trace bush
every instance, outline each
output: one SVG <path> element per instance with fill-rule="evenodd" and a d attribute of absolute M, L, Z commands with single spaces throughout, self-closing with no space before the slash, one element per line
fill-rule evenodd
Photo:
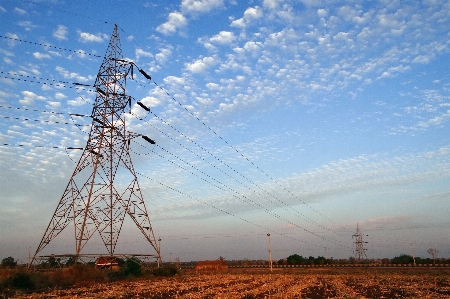
<path fill-rule="evenodd" d="M 1 265 L 2 267 L 7 268 L 11 268 L 16 266 L 17 264 L 17 263 L 14 259 L 13 257 L 8 257 L 3 259 L 2 258 Z"/>
<path fill-rule="evenodd" d="M 126 260 L 124 266 L 121 267 L 120 271 L 123 272 L 124 276 L 133 276 L 137 277 L 142 275 L 142 268 L 140 263 L 139 260 L 138 260 L 134 258 L 131 258 Z"/>
<path fill-rule="evenodd" d="M 35 288 L 35 284 L 32 278 L 31 274 L 30 274 L 26 272 L 18 272 L 13 275 L 4 281 L 3 284 L 6 287 L 24 290 L 30 290 Z"/>
<path fill-rule="evenodd" d="M 124 261 L 119 261 L 119 265 L 120 269 L 119 271 L 114 271 L 108 272 L 108 277 L 110 281 L 114 281 L 120 279 L 122 279 L 128 277 L 138 277 L 142 275 L 142 268 L 139 260 L 135 258 L 131 258 Z"/>
<path fill-rule="evenodd" d="M 177 268 L 173 266 L 169 265 L 164 267 L 158 268 L 153 270 L 153 275 L 156 276 L 162 276 L 167 277 L 176 275 L 178 272 Z"/>

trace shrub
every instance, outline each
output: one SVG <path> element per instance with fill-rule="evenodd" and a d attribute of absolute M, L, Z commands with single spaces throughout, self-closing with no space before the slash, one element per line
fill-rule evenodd
<path fill-rule="evenodd" d="M 3 259 L 2 258 L 1 265 L 2 267 L 7 268 L 11 268 L 16 266 L 17 264 L 17 263 L 14 259 L 13 257 L 8 257 Z"/>
<path fill-rule="evenodd" d="M 167 277 L 176 275 L 178 272 L 177 268 L 171 265 L 167 265 L 169 266 L 166 266 L 159 268 L 153 270 L 153 275 L 156 276 L 162 276 Z"/>
<path fill-rule="evenodd" d="M 35 284 L 32 278 L 31 274 L 30 274 L 26 272 L 18 272 L 4 281 L 3 286 L 17 289 L 28 290 L 34 289 L 35 285 Z"/>
<path fill-rule="evenodd" d="M 139 260 L 135 258 L 130 258 L 124 261 L 123 260 L 119 261 L 119 267 L 120 267 L 119 271 L 112 271 L 108 272 L 108 277 L 110 281 L 113 281 L 121 279 L 128 277 L 138 277 L 142 275 L 142 267 Z"/>

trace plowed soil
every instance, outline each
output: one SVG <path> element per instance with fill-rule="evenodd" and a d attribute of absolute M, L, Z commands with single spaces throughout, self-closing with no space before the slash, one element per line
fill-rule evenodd
<path fill-rule="evenodd" d="M 450 276 L 448 272 L 407 272 L 399 273 L 367 270 L 350 272 L 326 271 L 319 272 L 309 271 L 279 271 L 259 273 L 240 273 L 231 271 L 227 273 L 206 273 L 184 272 L 183 274 L 168 278 L 153 278 L 76 287 L 62 290 L 48 290 L 33 294 L 18 293 L 11 298 L 30 298 L 34 299 L 53 298 L 122 298 L 126 299 L 137 298 L 231 298 L 247 299 L 264 298 L 301 298 L 308 299 L 341 298 L 450 298 Z"/>

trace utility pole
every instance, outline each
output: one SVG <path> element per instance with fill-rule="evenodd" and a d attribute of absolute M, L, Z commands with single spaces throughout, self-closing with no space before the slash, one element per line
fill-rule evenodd
<path fill-rule="evenodd" d="M 357 230 L 355 234 L 351 236 L 355 238 L 355 249 L 354 254 L 355 252 L 355 258 L 359 260 L 360 261 L 364 259 L 365 256 L 367 258 L 365 251 L 368 250 L 364 248 L 364 243 L 369 243 L 364 241 L 363 240 L 363 236 L 359 228 L 359 224 L 357 224 Z"/>
<path fill-rule="evenodd" d="M 134 63 L 123 59 L 122 49 L 116 24 L 107 49 L 95 81 L 96 98 L 91 113 L 92 123 L 86 146 L 78 149 L 83 150 L 80 158 L 53 215 L 31 262 L 35 260 L 36 256 L 66 228 L 71 222 L 75 227 L 75 252 L 74 257 L 76 263 L 82 250 L 94 234 L 98 233 L 104 245 L 108 255 L 113 256 L 124 221 L 125 216 L 129 216 L 150 246 L 150 251 L 156 252 L 152 256 L 159 258 L 160 252 L 155 239 L 149 216 L 133 165 L 130 152 L 130 141 L 135 138 L 140 137 L 150 143 L 156 143 L 146 136 L 128 131 L 126 125 L 125 108 L 131 109 L 132 97 L 126 94 L 126 79 L 133 71 Z M 152 79 L 143 70 L 138 69 L 148 79 Z M 146 108 L 142 103 L 137 103 Z"/>
<path fill-rule="evenodd" d="M 161 239 L 159 236 L 158 243 L 158 248 L 159 256 L 157 261 L 158 267 L 159 269 L 162 264 L 162 260 L 161 251 L 160 247 Z"/>
<path fill-rule="evenodd" d="M 410 247 L 411 245 L 411 247 L 413 262 L 414 267 L 416 264 L 414 253 L 413 247 L 411 242 Z"/>
<path fill-rule="evenodd" d="M 273 271 L 272 260 L 272 253 L 271 248 L 270 237 L 270 233 L 267 233 L 268 239 L 268 245 L 269 261 L 270 269 L 271 273 Z"/>

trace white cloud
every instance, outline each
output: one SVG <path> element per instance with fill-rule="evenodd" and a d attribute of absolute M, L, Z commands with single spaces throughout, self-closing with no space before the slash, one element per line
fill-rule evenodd
<path fill-rule="evenodd" d="M 20 15 L 24 15 L 27 14 L 27 11 L 24 10 L 16 7 L 14 8 L 14 12 L 15 12 Z"/>
<path fill-rule="evenodd" d="M 229 44 L 235 40 L 236 38 L 233 33 L 234 32 L 225 31 L 221 31 L 220 33 L 210 38 L 210 42 L 213 42 L 221 44 Z"/>
<path fill-rule="evenodd" d="M 171 76 L 169 76 L 163 79 L 163 80 L 166 84 L 170 84 L 183 85 L 185 84 L 185 79 L 181 77 Z"/>
<path fill-rule="evenodd" d="M 138 48 L 135 51 L 136 59 L 138 60 L 142 57 L 147 57 L 151 58 L 154 56 L 149 52 L 142 50 L 144 49 Z"/>
<path fill-rule="evenodd" d="M 64 94 L 60 92 L 57 92 L 55 95 L 55 97 L 56 99 L 61 100 L 66 98 L 68 97 Z"/>
<path fill-rule="evenodd" d="M 327 16 L 328 14 L 327 10 L 325 9 L 318 9 L 317 11 L 317 15 L 322 18 Z"/>
<path fill-rule="evenodd" d="M 450 110 L 447 110 L 447 112 L 439 116 L 437 116 L 433 118 L 426 121 L 419 122 L 418 126 L 423 128 L 427 128 L 433 125 L 434 126 L 436 126 L 440 125 L 446 121 L 450 119 Z"/>
<path fill-rule="evenodd" d="M 85 77 L 78 74 L 79 73 L 70 72 L 64 69 L 63 67 L 58 66 L 54 68 L 61 76 L 62 74 L 64 78 L 69 79 L 73 79 L 77 81 L 80 83 L 89 82 L 87 81 L 93 80 L 93 77 L 89 76 L 90 77 Z"/>
<path fill-rule="evenodd" d="M 263 7 L 268 9 L 275 10 L 278 6 L 281 1 L 279 0 L 263 0 Z"/>
<path fill-rule="evenodd" d="M 33 55 L 36 59 L 42 59 L 49 58 L 52 57 L 48 54 L 38 52 L 34 52 Z"/>
<path fill-rule="evenodd" d="M 108 35 L 100 33 L 94 34 L 89 33 L 80 31 L 78 31 L 79 37 L 79 41 L 83 43 L 92 42 L 100 43 L 101 42 L 108 39 L 109 37 Z"/>
<path fill-rule="evenodd" d="M 30 91 L 22 91 L 23 98 L 20 100 L 18 101 L 23 105 L 28 105 L 33 104 L 35 100 L 45 100 L 47 99 L 43 96 L 39 96 L 36 94 Z"/>
<path fill-rule="evenodd" d="M 150 107 L 155 107 L 161 104 L 163 102 L 159 99 L 151 96 L 146 96 L 148 97 L 144 97 L 140 102 L 144 104 L 145 106 Z"/>
<path fill-rule="evenodd" d="M 256 52 L 262 47 L 262 43 L 260 42 L 259 42 L 250 41 L 246 43 L 243 48 L 247 51 L 250 52 Z"/>
<path fill-rule="evenodd" d="M 6 64 L 11 64 L 9 65 L 14 64 L 13 60 L 12 60 L 8 57 L 4 57 L 3 60 Z"/>
<path fill-rule="evenodd" d="M 211 90 L 218 90 L 220 87 L 220 85 L 215 83 L 207 83 L 206 86 L 208 88 Z"/>
<path fill-rule="evenodd" d="M 73 106 L 81 106 L 86 104 L 87 102 L 85 98 L 84 99 L 80 97 L 77 98 L 73 100 L 68 100 L 67 103 L 68 105 Z"/>
<path fill-rule="evenodd" d="M 58 25 L 57 29 L 53 32 L 53 37 L 60 40 L 67 40 L 67 36 L 68 32 L 67 27 L 63 25 Z"/>
<path fill-rule="evenodd" d="M 187 25 L 187 21 L 185 17 L 184 17 L 182 13 L 176 11 L 169 14 L 167 22 L 160 25 L 156 28 L 157 31 L 165 35 L 168 35 L 174 33 L 179 29 L 182 28 Z"/>
<path fill-rule="evenodd" d="M 84 50 L 80 49 L 79 49 L 76 51 L 76 55 L 80 58 L 84 58 L 88 56 L 86 52 Z"/>
<path fill-rule="evenodd" d="M 20 21 L 22 22 L 18 22 L 18 25 L 22 27 L 27 31 L 29 31 L 34 28 L 36 28 L 38 27 L 31 22 L 29 21 Z"/>
<path fill-rule="evenodd" d="M 205 13 L 209 12 L 214 9 L 218 8 L 223 7 L 223 0 L 182 0 L 181 7 L 182 11 L 185 11 L 191 13 Z"/>
<path fill-rule="evenodd" d="M 7 11 L 7 10 L 1 6 L 0 7 L 0 11 L 4 12 L 5 14 Z"/>
<path fill-rule="evenodd" d="M 232 27 L 246 28 L 251 22 L 258 19 L 262 17 L 263 13 L 262 9 L 260 7 L 256 6 L 255 7 L 247 8 L 242 18 L 233 21 L 230 25 Z"/>
<path fill-rule="evenodd" d="M 159 53 L 155 55 L 155 57 L 158 63 L 163 64 L 165 63 L 172 53 L 172 48 L 170 47 L 166 47 L 168 48 L 161 48 Z"/>
<path fill-rule="evenodd" d="M 216 61 L 214 57 L 205 57 L 201 59 L 199 59 L 197 60 L 192 63 L 188 64 L 185 65 L 185 68 L 189 71 L 195 73 L 201 73 L 205 71 L 206 69 L 215 64 L 216 64 Z"/>
<path fill-rule="evenodd" d="M 47 104 L 51 109 L 56 109 L 61 107 L 61 103 L 59 102 L 52 101 L 48 101 Z"/>

